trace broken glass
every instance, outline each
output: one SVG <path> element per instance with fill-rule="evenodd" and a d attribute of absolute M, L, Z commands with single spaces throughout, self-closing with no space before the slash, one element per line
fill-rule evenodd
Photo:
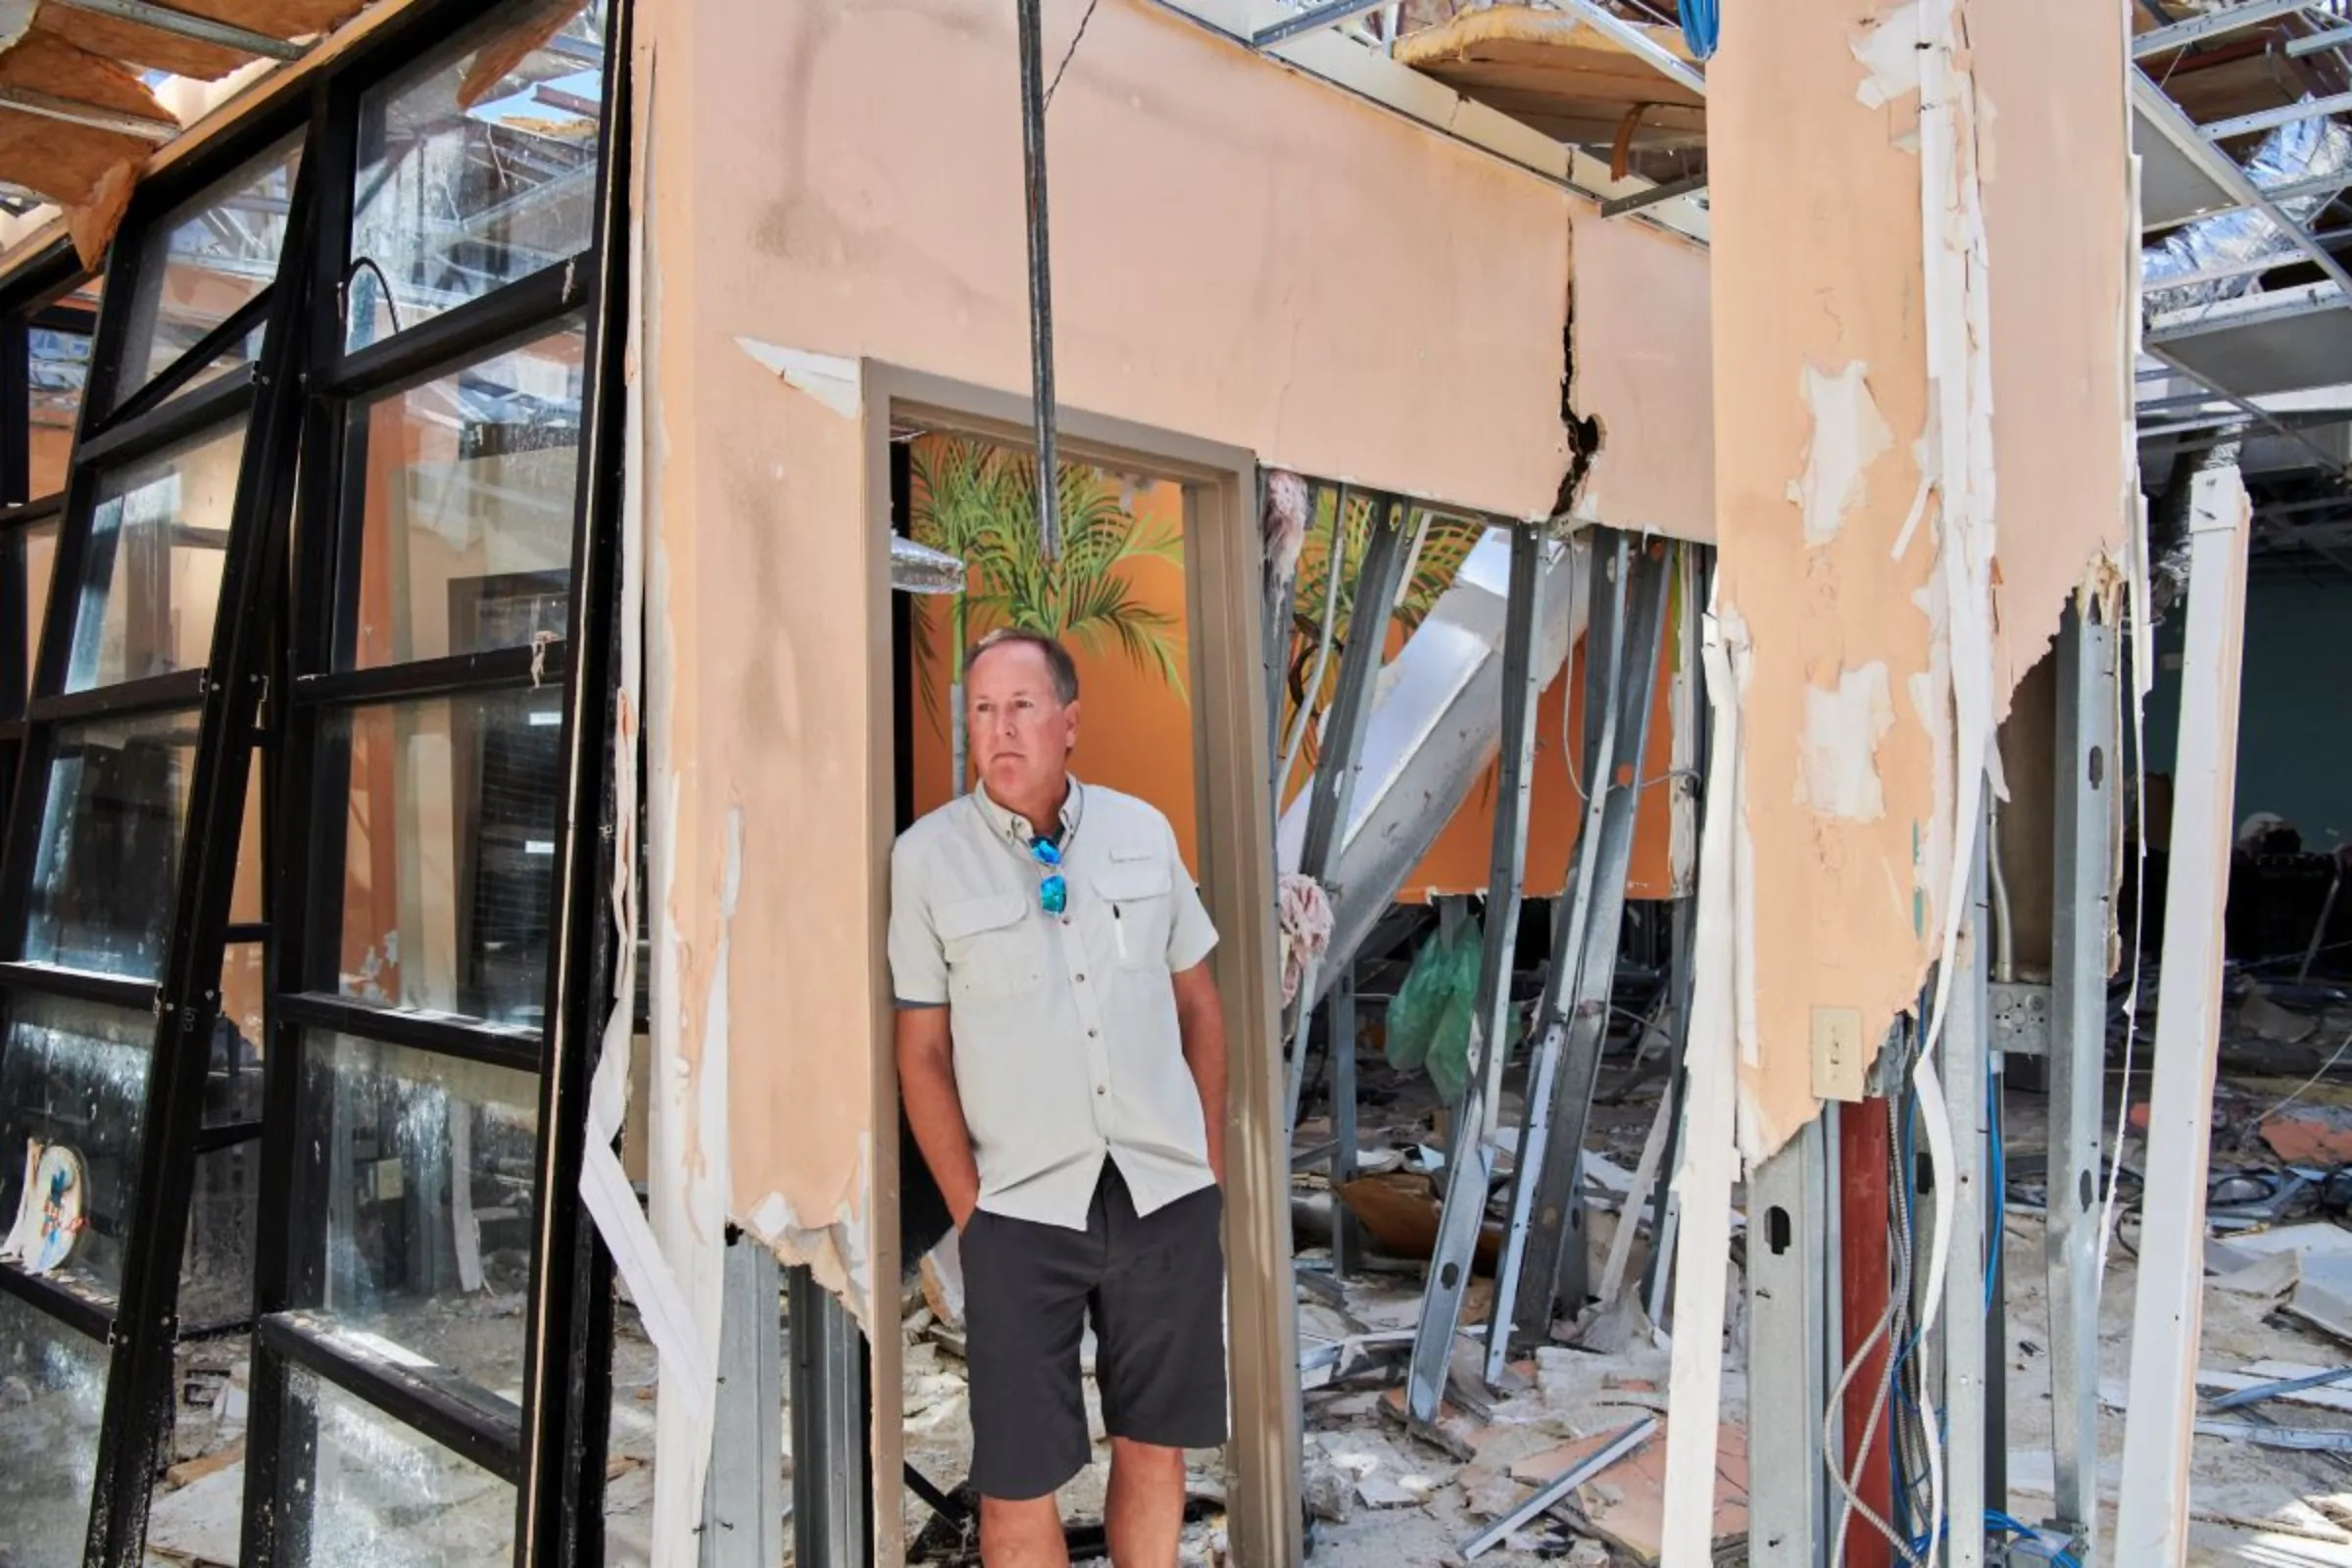
<path fill-rule="evenodd" d="M 340 646 L 343 667 L 367 667 L 530 645 L 565 635 L 578 471 L 585 331 L 576 319 L 532 344 L 511 349 L 355 410 L 355 450 L 368 454 L 368 477 L 359 532 L 359 585 Z"/>
<path fill-rule="evenodd" d="M 362 98 L 347 302 L 346 349 L 357 350 L 588 250 L 592 244 L 607 28 L 602 2 L 554 9 L 543 3 L 504 6 L 446 49 Z"/>
<path fill-rule="evenodd" d="M 351 1036 L 320 1033 L 305 1039 L 300 1146 L 318 1161 L 303 1225 L 323 1240 L 323 1268 L 299 1304 L 321 1311 L 344 1333 L 373 1335 L 517 1406 L 521 1400 L 526 1295 L 532 1247 L 538 1093 L 534 1074 Z"/>
<path fill-rule="evenodd" d="M 155 1023 L 149 1013 L 21 992 L 10 1003 L 10 1023 L 0 1049 L 0 1224 L 18 1265 L 112 1296 L 119 1292 L 127 1219 L 137 1189 L 148 1068 Z M 41 1234 L 45 1219 L 56 1236 L 53 1243 Z M 60 1174 L 77 1191 L 59 1192 Z"/>
<path fill-rule="evenodd" d="M 198 724 L 194 712 L 166 712 L 57 726 L 39 833 L 24 952 L 29 961 L 140 979 L 159 977 L 185 822 Z"/>
<path fill-rule="evenodd" d="M 0 1559 L 28 1565 L 75 1563 L 82 1559 L 108 1367 L 107 1348 L 6 1293 L 0 1293 L 0 1445 L 8 1456 L 0 1465 Z"/>
<path fill-rule="evenodd" d="M 537 1028 L 544 1012 L 549 923 L 557 859 L 557 806 L 562 793 L 562 688 L 549 684 L 372 706 L 333 713 L 321 728 L 329 754 L 349 756 L 348 797 L 323 797 L 319 809 L 344 814 L 344 871 L 328 930 L 339 931 L 339 944 L 321 944 L 337 992 L 383 1005 L 457 1014 L 504 1026 Z"/>
<path fill-rule="evenodd" d="M 90 524 L 65 687 L 72 693 L 203 666 L 209 659 L 245 433 L 240 421 L 212 430 L 103 475 Z"/>

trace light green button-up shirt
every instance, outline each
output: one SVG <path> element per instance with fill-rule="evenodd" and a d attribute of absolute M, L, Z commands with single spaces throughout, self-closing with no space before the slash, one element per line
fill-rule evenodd
<path fill-rule="evenodd" d="M 1063 913 L 1046 913 L 1028 823 L 976 790 L 920 819 L 894 846 L 888 953 L 900 1007 L 948 1006 L 957 1086 L 981 1179 L 980 1208 L 1005 1216 L 1083 1230 L 1104 1157 L 1114 1160 L 1141 1214 L 1213 1184 L 1200 1094 L 1182 1053 L 1171 976 L 1202 962 L 1218 940 L 1164 815 L 1140 799 L 1073 780 L 1062 813 Z"/>

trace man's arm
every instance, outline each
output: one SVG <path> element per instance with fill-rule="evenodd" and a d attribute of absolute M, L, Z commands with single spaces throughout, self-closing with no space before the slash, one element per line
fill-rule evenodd
<path fill-rule="evenodd" d="M 909 1125 L 959 1232 L 968 1224 L 980 1195 L 979 1175 L 954 1071 L 949 1010 L 945 1005 L 898 1008 L 895 1027 L 897 1067 Z"/>
<path fill-rule="evenodd" d="M 1202 961 L 1172 976 L 1183 1054 L 1202 1102 L 1210 1168 L 1220 1186 L 1224 1183 L 1228 1081 L 1228 1046 L 1220 1000 L 1208 962 Z"/>

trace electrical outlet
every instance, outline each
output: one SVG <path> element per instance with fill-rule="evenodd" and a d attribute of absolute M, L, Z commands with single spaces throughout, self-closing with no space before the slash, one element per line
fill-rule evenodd
<path fill-rule="evenodd" d="M 1866 1098 L 1866 1067 L 1861 1013 L 1857 1007 L 1815 1006 L 1811 1013 L 1812 1091 L 1816 1098 L 1856 1103 Z"/>

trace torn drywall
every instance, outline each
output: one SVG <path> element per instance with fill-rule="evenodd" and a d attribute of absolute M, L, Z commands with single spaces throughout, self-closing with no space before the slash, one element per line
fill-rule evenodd
<path fill-rule="evenodd" d="M 2043 48 L 2050 15 L 2013 0 L 1797 0 L 1761 17 L 1735 12 L 1709 79 L 1718 473 L 1723 602 L 1744 617 L 1754 648 L 1742 739 L 1756 911 L 1740 918 L 1755 950 L 1757 1039 L 1741 1124 L 1752 1159 L 1811 1117 L 1809 1019 L 1814 1007 L 1858 1008 L 1873 1047 L 1957 936 L 1952 902 L 1987 788 L 2000 788 L 1992 727 L 2075 589 L 2100 576 L 2125 534 L 2129 362 L 2111 286 L 2129 286 L 2123 224 L 2106 209 L 2064 213 L 2086 160 L 2113 159 L 2116 191 L 2128 191 L 2121 102 L 2125 27 L 2114 7 L 2074 8 L 2059 48 Z M 1976 72 L 2003 81 L 2001 180 L 1989 178 Z M 2019 110 L 2026 89 L 2113 108 Z M 2065 284 L 2046 290 L 2036 257 L 2050 257 Z"/>
<path fill-rule="evenodd" d="M 1865 494 L 1869 467 L 1892 448 L 1892 437 L 1871 394 L 1864 363 L 1849 362 L 1835 372 L 1825 372 L 1809 361 L 1802 368 L 1800 392 L 1812 421 L 1802 475 L 1788 486 L 1788 497 L 1801 509 L 1807 546 L 1823 545 L 1835 537 L 1849 511 L 1860 504 Z"/>
<path fill-rule="evenodd" d="M 1835 687 L 1809 686 L 1805 694 L 1803 751 L 1797 800 L 1822 815 L 1861 822 L 1876 821 L 1885 815 L 1885 797 L 1877 765 L 1877 748 L 1894 721 L 1885 663 L 1875 662 L 1858 669 L 1841 670 Z"/>
<path fill-rule="evenodd" d="M 1571 264 L 1574 281 L 1571 317 L 1572 406 L 1598 426 L 1599 443 L 1575 502 L 1578 519 L 1709 543 L 1716 537 L 1713 431 L 1710 260 L 1704 248 L 1628 218 L 1608 219 L 1581 205 L 1575 213 Z"/>

